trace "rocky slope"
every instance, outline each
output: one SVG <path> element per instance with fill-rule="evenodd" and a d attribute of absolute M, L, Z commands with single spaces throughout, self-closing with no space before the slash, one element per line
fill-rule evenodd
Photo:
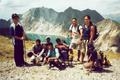
<path fill-rule="evenodd" d="M 110 50 L 114 52 L 115 53 L 120 52 L 120 24 L 111 20 L 107 19 L 105 20 L 104 20 L 100 22 L 97 23 L 98 31 L 99 29 L 100 34 L 97 40 L 96 41 L 96 45 L 99 50 L 105 51 Z"/>

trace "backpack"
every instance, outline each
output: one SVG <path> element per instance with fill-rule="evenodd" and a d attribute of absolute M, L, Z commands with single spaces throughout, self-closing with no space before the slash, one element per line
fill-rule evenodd
<path fill-rule="evenodd" d="M 97 28 L 96 24 L 95 26 L 94 24 L 95 32 L 93 40 L 96 40 L 98 38 L 99 34 Z"/>
<path fill-rule="evenodd" d="M 95 25 L 93 25 L 95 29 L 95 33 L 93 39 L 94 40 L 96 40 L 98 38 L 99 34 L 97 30 L 97 26 Z M 88 29 L 89 32 L 85 32 L 88 34 L 87 37 L 90 38 L 90 34 L 89 36 L 90 33 L 90 28 L 88 28 L 89 30 Z M 84 35 L 85 25 L 82 26 L 83 30 L 83 35 Z M 84 37 L 85 36 L 83 36 L 83 37 Z"/>

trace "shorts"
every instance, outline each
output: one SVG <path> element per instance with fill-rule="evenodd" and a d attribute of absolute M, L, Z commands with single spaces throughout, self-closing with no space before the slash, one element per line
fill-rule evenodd
<path fill-rule="evenodd" d="M 87 54 L 88 48 L 88 40 L 82 40 L 81 46 L 81 50 L 80 51 L 85 54 Z"/>
<path fill-rule="evenodd" d="M 72 39 L 70 44 L 69 49 L 76 49 L 77 47 L 77 50 L 80 50 L 81 44 L 79 43 L 79 39 Z"/>

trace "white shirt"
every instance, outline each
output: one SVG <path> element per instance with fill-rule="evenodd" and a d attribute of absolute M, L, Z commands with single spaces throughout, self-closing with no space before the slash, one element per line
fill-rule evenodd
<path fill-rule="evenodd" d="M 72 24 L 69 28 L 69 31 L 72 31 L 72 38 L 74 39 L 78 39 L 80 34 L 79 35 L 78 29 L 80 30 L 81 28 L 81 26 L 79 26 L 79 29 L 77 25 L 75 28 Z"/>
<path fill-rule="evenodd" d="M 57 58 L 60 56 L 59 51 L 56 47 L 55 49 L 56 57 Z M 50 51 L 49 49 L 47 56 L 51 55 L 50 54 Z"/>

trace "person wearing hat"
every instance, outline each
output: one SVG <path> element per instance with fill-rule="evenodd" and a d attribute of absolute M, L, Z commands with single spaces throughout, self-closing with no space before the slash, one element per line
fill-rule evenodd
<path fill-rule="evenodd" d="M 22 26 L 19 22 L 19 16 L 16 14 L 12 14 L 12 21 L 13 21 L 10 27 L 10 34 L 12 38 L 12 40 L 14 47 L 14 60 L 17 67 L 21 67 L 27 64 L 24 60 L 24 47 L 23 43 L 24 37 L 24 31 Z"/>

